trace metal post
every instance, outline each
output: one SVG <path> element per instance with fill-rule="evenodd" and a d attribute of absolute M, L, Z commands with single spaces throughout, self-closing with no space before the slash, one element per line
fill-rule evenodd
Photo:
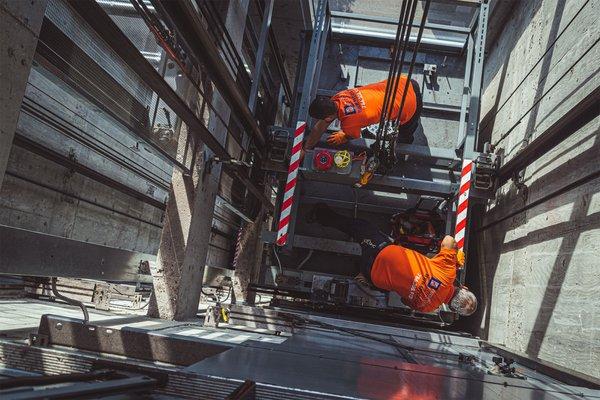
<path fill-rule="evenodd" d="M 327 12 L 325 18 L 325 22 L 323 31 L 320 38 L 319 51 L 317 58 L 317 64 L 315 69 L 315 73 L 309 99 L 313 99 L 315 96 L 317 91 L 321 73 L 323 60 L 324 52 L 326 45 L 327 35 L 329 31 L 331 24 L 331 19 Z"/>
<path fill-rule="evenodd" d="M 323 34 L 325 26 L 327 12 L 328 0 L 319 0 L 319 2 L 316 14 L 315 26 L 313 31 L 313 35 L 311 39 L 311 44 L 308 57 L 308 61 L 302 89 L 302 95 L 299 107 L 297 121 L 306 121 L 308 118 L 308 109 L 311 99 L 310 95 L 313 87 L 321 41 L 321 35 Z"/>
<path fill-rule="evenodd" d="M 248 105 L 252 113 L 255 113 L 256 103 L 261 80 L 261 76 L 265 53 L 266 45 L 270 28 L 273 10 L 274 0 L 266 0 L 266 6 L 264 11 L 258 47 L 256 54 L 256 59 L 255 66 L 252 77 L 252 85 Z"/>
<path fill-rule="evenodd" d="M 471 92 L 467 130 L 464 149 L 463 158 L 473 160 L 477 155 L 475 147 L 478 133 L 479 115 L 483 69 L 486 36 L 487 32 L 488 15 L 489 7 L 489 1 L 485 0 L 481 3 L 476 34 L 474 38 L 474 55 L 473 74 L 471 84 Z"/>
<path fill-rule="evenodd" d="M 285 245 L 288 241 L 288 234 L 293 237 L 293 230 L 290 230 L 290 221 L 293 221 L 295 216 L 292 211 L 297 209 L 294 205 L 294 197 L 297 181 L 297 177 L 300 161 L 300 152 L 305 131 L 307 127 L 308 111 L 309 106 L 317 72 L 318 61 L 319 55 L 322 51 L 321 46 L 325 46 L 325 40 L 322 41 L 322 35 L 324 34 L 328 12 L 328 0 L 319 0 L 313 32 L 304 79 L 301 98 L 296 122 L 289 168 L 279 217 L 279 221 L 277 237 L 277 244 L 281 246 Z"/>
<path fill-rule="evenodd" d="M 470 229 L 469 210 L 469 194 L 471 178 L 475 168 L 474 161 L 478 154 L 476 150 L 479 121 L 480 102 L 483 71 L 483 67 L 488 18 L 489 4 L 489 0 L 483 0 L 480 6 L 477 30 L 474 39 L 474 55 L 473 74 L 471 82 L 471 94 L 469 108 L 467 131 L 464 146 L 461 179 L 457 202 L 455 236 L 460 250 L 468 249 L 468 237 Z M 461 283 L 464 282 L 465 276 L 464 272 L 460 276 Z M 462 270 L 466 271 L 466 260 Z"/>
<path fill-rule="evenodd" d="M 466 125 L 466 120 L 468 109 L 469 96 L 471 95 L 471 74 L 473 59 L 474 42 L 472 33 L 469 33 L 467 40 L 467 54 L 465 68 L 464 83 L 460 114 L 459 128 L 457 138 L 457 149 L 460 149 L 464 143 L 466 135 L 465 129 Z"/>

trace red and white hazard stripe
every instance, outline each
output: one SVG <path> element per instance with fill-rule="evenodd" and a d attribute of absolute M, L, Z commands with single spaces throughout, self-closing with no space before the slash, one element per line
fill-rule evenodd
<path fill-rule="evenodd" d="M 468 204 L 471 181 L 471 175 L 473 162 L 470 160 L 463 160 L 459 193 L 458 206 L 457 204 L 456 219 L 455 238 L 459 250 L 463 250 L 464 246 L 468 211 Z"/>
<path fill-rule="evenodd" d="M 306 122 L 302 121 L 298 121 L 297 126 L 295 131 L 287 179 L 282 203 L 281 208 L 276 243 L 280 246 L 286 245 L 287 239 L 287 235 L 290 219 L 290 215 L 294 199 L 294 193 L 297 181 L 298 170 L 301 162 L 300 157 L 303 143 L 303 139 L 306 127 Z"/>

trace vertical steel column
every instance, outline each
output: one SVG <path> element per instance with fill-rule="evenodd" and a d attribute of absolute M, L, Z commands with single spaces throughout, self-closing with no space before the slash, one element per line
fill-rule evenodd
<path fill-rule="evenodd" d="M 471 94 L 471 75 L 473 60 L 474 41 L 472 32 L 470 32 L 467 37 L 467 52 L 465 68 L 464 82 L 461 106 L 459 128 L 457 138 L 457 144 L 456 148 L 459 149 L 463 146 L 466 136 L 466 117 L 467 117 L 469 98 Z"/>
<path fill-rule="evenodd" d="M 331 24 L 331 19 L 328 13 L 326 11 L 324 28 L 320 36 L 319 51 L 317 57 L 317 63 L 314 76 L 313 75 L 312 86 L 310 93 L 309 100 L 315 98 L 319 83 L 324 53 L 326 45 L 327 34 L 329 31 Z M 296 217 L 299 203 L 298 201 L 293 203 L 291 212 L 291 216 L 288 230 L 289 246 L 291 246 L 293 242 L 293 238 L 295 230 Z M 302 182 L 298 182 L 298 186 L 303 184 Z M 301 190 L 301 186 L 300 186 L 299 190 Z M 308 119 L 307 115 L 306 119 Z"/>
<path fill-rule="evenodd" d="M 290 231 L 290 221 L 294 220 L 297 204 L 294 206 L 294 197 L 297 181 L 297 177 L 300 161 L 300 155 L 305 131 L 307 126 L 308 114 L 308 110 L 314 85 L 317 74 L 317 66 L 320 67 L 319 56 L 322 52 L 321 46 L 325 46 L 325 41 L 321 39 L 325 30 L 328 11 L 328 0 L 319 0 L 315 21 L 304 79 L 301 98 L 298 111 L 293 139 L 292 151 L 286 184 L 284 190 L 279 218 L 277 237 L 276 243 L 280 246 L 284 246 L 287 242 L 294 243 L 290 239 L 293 235 L 293 229 Z"/>
<path fill-rule="evenodd" d="M 460 186 L 457 200 L 456 213 L 455 237 L 459 250 L 468 249 L 468 235 L 470 231 L 469 208 L 469 196 L 471 179 L 476 167 L 474 161 L 478 155 L 476 149 L 479 123 L 481 92 L 485 46 L 488 19 L 489 5 L 489 0 L 482 0 L 480 7 L 477 30 L 473 40 L 474 51 L 473 70 L 471 82 L 471 91 L 467 130 L 464 145 Z M 464 272 L 466 269 L 466 255 L 464 264 L 458 280 L 463 283 L 466 275 Z"/>
<path fill-rule="evenodd" d="M 271 22 L 273 10 L 274 0 L 266 0 L 266 5 L 263 16 L 256 57 L 255 67 L 252 76 L 252 83 L 248 105 L 250 110 L 254 115 L 260 85 L 265 53 Z"/>
<path fill-rule="evenodd" d="M 480 6 L 480 9 L 477 30 L 474 40 L 474 55 L 473 74 L 471 84 L 471 92 L 467 130 L 463 155 L 463 158 L 472 160 L 478 155 L 475 149 L 478 130 L 480 111 L 481 89 L 482 83 L 485 43 L 487 32 L 489 5 L 489 0 L 483 0 Z"/>
<path fill-rule="evenodd" d="M 313 78 L 313 82 L 310 94 L 309 100 L 315 98 L 320 78 L 322 67 L 324 52 L 326 45 L 327 36 L 331 26 L 331 19 L 328 12 L 325 15 L 325 22 L 321 34 L 319 48 L 319 52 L 317 58 L 317 64 L 315 70 L 315 74 Z"/>
<path fill-rule="evenodd" d="M 328 0 L 319 0 L 316 16 L 315 24 L 309 52 L 307 66 L 304 79 L 302 91 L 302 95 L 299 107 L 297 121 L 307 121 L 308 117 L 308 108 L 310 104 L 313 85 L 318 84 L 318 82 L 314 83 L 317 70 L 317 65 L 320 65 L 318 58 L 320 53 L 322 53 L 320 47 L 322 43 L 321 38 L 325 30 L 328 4 Z M 323 40 L 323 46 L 325 43 Z"/>

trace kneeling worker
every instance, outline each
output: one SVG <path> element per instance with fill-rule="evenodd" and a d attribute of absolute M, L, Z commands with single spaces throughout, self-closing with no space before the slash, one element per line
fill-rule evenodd
<path fill-rule="evenodd" d="M 318 97 L 309 105 L 309 115 L 318 120 L 311 131 L 305 143 L 304 150 L 310 150 L 316 145 L 328 127 L 335 119 L 339 119 L 342 131 L 334 132 L 327 140 L 330 145 L 341 145 L 352 139 L 358 139 L 361 135 L 361 130 L 366 127 L 380 122 L 383 106 L 387 80 L 360 87 L 343 90 L 330 98 L 324 97 Z M 418 127 L 422 106 L 422 98 L 417 81 L 411 80 L 407 86 L 407 92 L 400 119 L 399 138 L 404 143 L 412 143 L 414 132 Z M 402 94 L 407 82 L 407 77 L 401 74 L 392 112 L 392 119 L 397 118 L 402 100 Z"/>
<path fill-rule="evenodd" d="M 404 304 L 417 311 L 424 312 L 433 312 L 445 303 L 454 311 L 461 315 L 466 316 L 473 314 L 477 307 L 477 298 L 464 286 L 455 286 L 456 273 L 458 266 L 456 243 L 452 236 L 446 236 L 442 242 L 440 251 L 434 258 L 429 258 L 413 250 L 389 243 L 389 238 L 366 220 L 356 219 L 338 214 L 325 204 L 317 204 L 308 218 L 323 225 L 337 229 L 347 234 L 360 244 L 362 252 L 360 263 L 360 273 L 356 280 L 365 279 L 379 289 L 398 292 Z"/>

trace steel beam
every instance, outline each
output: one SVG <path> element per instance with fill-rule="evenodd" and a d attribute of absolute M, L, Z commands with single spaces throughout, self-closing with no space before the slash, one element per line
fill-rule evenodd
<path fill-rule="evenodd" d="M 166 82 L 143 56 L 100 6 L 93 1 L 67 0 L 70 5 L 139 77 L 148 84 L 167 105 L 179 116 L 188 127 L 189 131 L 198 136 L 201 141 L 220 159 L 225 161 L 233 159 L 228 152 L 171 87 Z M 235 170 L 231 172 L 241 180 L 251 193 L 259 199 L 269 210 L 273 209 L 271 202 L 258 187 L 245 176 Z M 205 30 L 205 41 L 209 41 L 214 51 L 213 57 L 219 57 L 216 48 L 209 40 Z M 249 114 L 248 108 L 244 102 L 243 106 Z M 224 72 L 228 74 L 227 70 L 222 66 Z M 177 2 L 167 2 L 172 5 Z M 197 29 L 204 29 L 202 26 Z M 211 58 L 206 54 L 207 59 Z M 214 83 L 219 84 L 218 80 Z"/>
<path fill-rule="evenodd" d="M 0 225 L 0 274 L 40 276 L 52 276 L 82 278 L 118 281 L 138 281 L 140 264 L 147 261 L 154 262 L 157 256 L 104 246 L 26 230 L 18 228 Z"/>
<path fill-rule="evenodd" d="M 489 2 L 483 2 L 480 7 L 477 28 L 473 39 L 474 51 L 472 71 L 471 88 L 467 129 L 464 146 L 463 154 L 463 158 L 472 160 L 477 157 L 476 147 L 479 128 L 479 123 L 482 83 L 484 63 L 489 6 Z"/>
<path fill-rule="evenodd" d="M 471 71 L 473 63 L 473 59 L 474 43 L 473 36 L 470 32 L 467 41 L 467 50 L 463 88 L 463 93 L 461 101 L 459 125 L 459 128 L 456 148 L 460 149 L 463 145 L 466 137 L 466 118 L 467 118 L 469 98 L 471 94 L 471 86 L 470 82 L 471 78 Z"/>
<path fill-rule="evenodd" d="M 116 355 L 133 359 L 187 366 L 206 358 L 214 356 L 232 348 L 232 346 L 201 338 L 156 332 L 141 329 L 105 327 L 98 325 L 85 324 L 81 320 L 47 314 L 42 316 L 37 334 L 33 339 L 33 345 L 40 345 L 63 346 L 100 353 Z"/>
<path fill-rule="evenodd" d="M 292 247 L 303 248 L 349 255 L 361 255 L 362 253 L 359 243 L 336 240 L 295 234 Z M 263 231 L 261 235 L 263 241 L 267 243 L 274 244 L 276 241 L 276 232 L 268 231 Z"/>
<path fill-rule="evenodd" d="M 386 47 L 394 41 L 395 35 L 395 31 L 389 30 L 375 30 L 359 26 L 353 26 L 334 23 L 332 29 L 333 38 L 342 42 L 348 42 L 354 44 L 360 43 L 369 44 L 380 47 Z M 448 40 L 424 37 L 421 41 L 421 50 L 430 49 L 456 54 L 461 53 L 464 46 L 464 41 L 452 40 Z M 409 43 L 413 45 L 416 41 L 416 35 L 409 38 Z"/>
<path fill-rule="evenodd" d="M 453 196 L 458 188 L 458 184 L 450 182 L 430 181 L 390 175 L 380 175 L 376 174 L 369 183 L 366 190 L 376 190 L 391 193 L 412 193 L 433 196 L 443 198 Z M 352 186 L 357 181 L 356 177 L 334 173 L 325 173 L 306 170 L 301 170 L 302 176 L 306 179 L 311 180 Z"/>
<path fill-rule="evenodd" d="M 331 14 L 332 18 L 341 18 L 359 21 L 378 23 L 397 26 L 398 22 L 397 18 L 389 18 L 378 16 L 336 11 L 332 11 Z M 470 32 L 469 27 L 463 27 L 430 23 L 425 23 L 425 29 L 466 34 Z M 419 24 L 412 24 L 413 27 L 419 27 Z"/>
<path fill-rule="evenodd" d="M 434 165 L 446 168 L 453 169 L 460 164 L 460 159 L 457 155 L 455 150 L 451 149 L 431 147 L 418 145 L 406 144 L 397 143 L 396 146 L 396 152 L 397 154 L 413 156 L 414 157 L 433 161 Z"/>
<path fill-rule="evenodd" d="M 164 211 L 166 207 L 164 203 L 144 193 L 142 193 L 91 168 L 78 162 L 70 157 L 53 151 L 24 136 L 19 134 L 15 135 L 14 144 L 15 145 L 40 156 L 105 185 L 109 187 L 134 198 L 159 209 Z"/>
<path fill-rule="evenodd" d="M 352 210 L 359 209 L 366 212 L 379 213 L 390 215 L 394 214 L 400 211 L 399 207 L 386 206 L 375 204 L 364 203 L 344 200 L 340 200 L 322 197 L 303 195 L 300 198 L 303 205 L 309 204 L 326 203 L 331 206 Z"/>
<path fill-rule="evenodd" d="M 308 114 L 308 109 L 311 101 L 317 90 L 323 52 L 326 45 L 327 34 L 330 24 L 328 0 L 319 0 L 316 12 L 314 29 L 313 29 L 303 83 L 300 101 L 298 107 L 298 112 L 292 127 L 296 127 L 299 122 L 306 122 L 308 131 L 308 124 L 310 117 Z M 287 233 L 288 237 L 287 242 L 289 247 L 294 241 L 294 237 L 296 217 L 299 201 L 292 202 L 289 227 Z M 299 190 L 301 188 L 296 188 L 296 197 Z"/>
<path fill-rule="evenodd" d="M 185 43 L 187 48 L 193 52 L 189 55 L 198 63 L 205 66 L 209 76 L 233 111 L 241 120 L 244 126 L 252 137 L 256 140 L 258 149 L 262 151 L 266 143 L 265 138 L 235 81 L 224 64 L 217 47 L 211 38 L 192 1 L 175 1 L 159 2 L 154 0 L 154 7 L 163 13 L 172 23 L 172 28 L 179 32 L 178 39 Z"/>
<path fill-rule="evenodd" d="M 91 398 L 104 398 L 105 396 L 122 395 L 125 393 L 131 393 L 148 392 L 158 386 L 157 380 L 148 376 L 136 374 L 128 374 L 120 377 L 106 380 L 96 380 L 82 383 L 66 382 L 70 384 L 40 388 L 36 384 L 37 389 L 28 386 L 21 388 L 16 387 L 10 390 L 10 393 L 6 393 L 7 397 L 13 400 L 36 400 L 41 398 L 46 399 Z M 39 395 L 41 391 L 44 395 Z"/>
<path fill-rule="evenodd" d="M 248 104 L 249 109 L 253 114 L 255 113 L 256 105 L 261 79 L 265 53 L 268 37 L 270 30 L 274 0 L 266 0 L 266 5 L 262 19 L 261 31 L 259 36 L 258 49 L 257 47 L 255 67 L 252 76 L 252 84 Z"/>

